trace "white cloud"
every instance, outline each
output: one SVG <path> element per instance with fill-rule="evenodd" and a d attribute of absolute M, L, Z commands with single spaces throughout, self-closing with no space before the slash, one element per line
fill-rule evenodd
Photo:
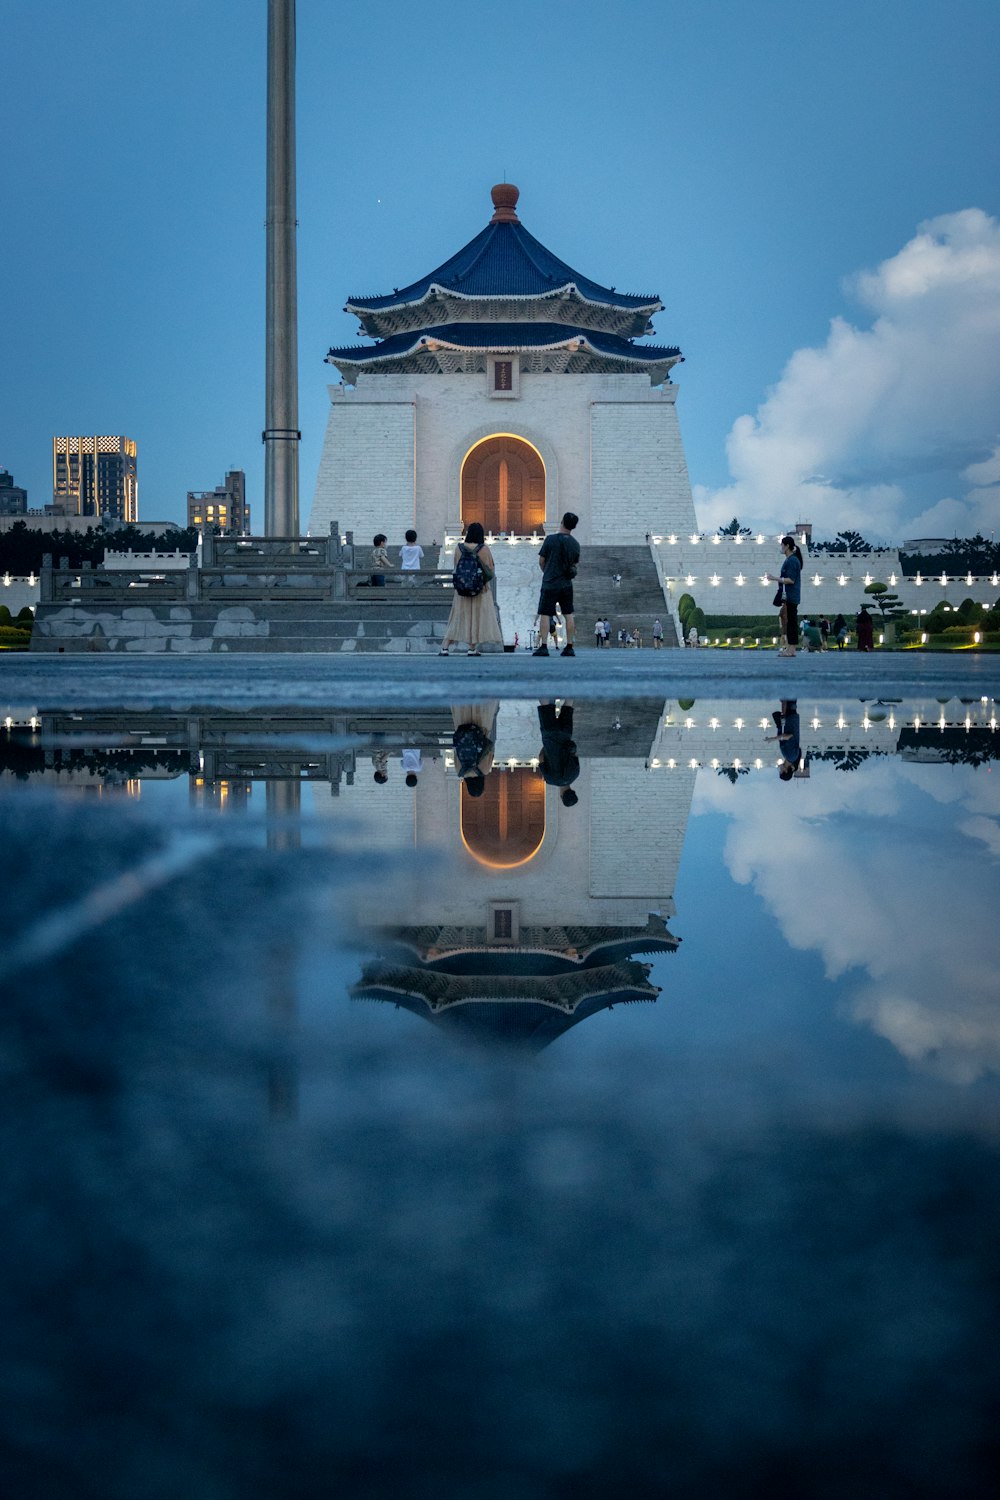
<path fill-rule="evenodd" d="M 697 485 L 694 498 L 701 527 L 728 523 L 734 514 L 751 526 L 773 531 L 810 519 L 821 536 L 854 527 L 874 541 L 896 542 L 911 534 L 987 534 L 1000 526 L 1000 411 L 1000 223 L 976 208 L 930 220 L 895 256 L 851 279 L 848 287 L 874 317 L 868 328 L 834 317 L 824 346 L 797 350 L 755 414 L 738 417 L 726 441 L 731 483 L 715 491 Z"/>
<path fill-rule="evenodd" d="M 997 1002 L 1000 942 L 996 921 L 1000 828 L 1000 779 L 969 767 L 907 765 L 889 757 L 850 775 L 817 765 L 809 783 L 786 784 L 762 775 L 734 788 L 715 777 L 699 777 L 693 811 L 720 810 L 730 817 L 724 858 L 734 880 L 754 887 L 793 949 L 818 953 L 830 979 L 842 979 L 848 1013 L 891 1043 L 904 1056 L 958 1082 L 970 1081 L 986 1071 L 1000 1071 L 1000 1007 Z M 908 817 L 899 816 L 904 797 L 909 805 Z"/>

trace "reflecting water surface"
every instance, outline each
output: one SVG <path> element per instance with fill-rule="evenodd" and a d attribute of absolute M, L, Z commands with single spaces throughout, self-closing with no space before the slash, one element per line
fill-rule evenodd
<path fill-rule="evenodd" d="M 1000 788 L 995 704 L 944 702 L 511 702 L 305 714 L 27 713 L 0 730 L 0 813 L 7 864 L 2 939 L 7 1331 L 4 1432 L 11 1493 L 113 1497 L 288 1495 L 587 1496 L 637 1494 L 985 1495 L 995 1455 Z"/>

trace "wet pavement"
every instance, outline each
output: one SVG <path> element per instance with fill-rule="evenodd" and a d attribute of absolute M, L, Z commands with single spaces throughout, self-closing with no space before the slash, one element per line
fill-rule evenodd
<path fill-rule="evenodd" d="M 328 1493 L 400 1500 L 604 1500 L 608 1495 L 905 1500 L 992 1496 L 996 1454 L 1000 1173 L 1000 782 L 994 658 L 806 657 L 782 664 L 746 652 L 606 652 L 570 660 L 357 660 L 0 660 L 0 815 L 6 875 L 0 918 L 3 1372 L 0 1477 L 17 1500 L 297 1500 Z M 786 785 L 772 717 L 797 687 L 802 763 Z"/>

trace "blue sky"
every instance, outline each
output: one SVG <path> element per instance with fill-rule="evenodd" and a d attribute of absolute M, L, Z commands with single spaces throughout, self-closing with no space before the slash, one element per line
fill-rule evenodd
<path fill-rule="evenodd" d="M 490 186 L 505 176 L 521 186 L 520 216 L 531 231 L 582 272 L 625 290 L 660 292 L 657 340 L 684 348 L 679 408 L 701 524 L 740 517 L 755 526 L 812 518 L 825 535 L 854 523 L 874 537 L 1000 527 L 1000 107 L 993 63 L 1000 47 L 1000 7 L 986 1 L 813 4 L 719 0 L 487 6 L 298 0 L 299 268 L 303 521 L 307 519 L 325 422 L 328 346 L 353 340 L 355 324 L 341 312 L 347 294 L 391 290 L 441 262 L 487 222 Z M 0 459 L 39 507 L 50 497 L 50 438 L 55 432 L 124 431 L 138 441 L 142 517 L 182 520 L 186 489 L 212 487 L 232 464 L 246 469 L 257 521 L 262 519 L 265 0 L 96 0 L 89 5 L 0 0 L 5 63 L 0 407 Z"/>

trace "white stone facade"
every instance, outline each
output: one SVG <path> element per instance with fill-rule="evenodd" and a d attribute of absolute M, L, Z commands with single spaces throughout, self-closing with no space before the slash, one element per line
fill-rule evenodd
<path fill-rule="evenodd" d="M 391 544 L 402 541 L 405 530 L 413 525 L 424 543 L 457 532 L 461 518 L 461 475 L 465 457 L 479 441 L 496 434 L 510 434 L 530 443 L 542 457 L 546 477 L 546 528 L 555 529 L 567 508 L 581 516 L 577 535 L 582 544 L 643 544 L 647 531 L 693 533 L 696 519 L 676 411 L 677 385 L 651 386 L 647 374 L 521 373 L 517 399 L 493 400 L 483 375 L 463 374 L 360 375 L 357 387 L 330 386 L 331 407 L 309 526 L 312 536 L 326 534 L 333 520 L 364 545 L 376 531 L 386 532 Z"/>
<path fill-rule="evenodd" d="M 775 587 L 765 576 L 778 574 L 783 556 L 777 536 L 738 539 L 707 536 L 691 531 L 653 532 L 652 551 L 669 599 L 674 606 L 683 594 L 689 593 L 706 615 L 725 614 L 770 614 Z M 928 611 L 943 600 L 956 607 L 967 598 L 990 605 L 1000 597 L 1000 575 L 976 576 L 965 573 L 923 572 L 910 578 L 903 575 L 898 549 L 889 549 L 853 554 L 810 553 L 806 544 L 799 542 L 804 559 L 801 590 L 800 618 L 816 612 L 834 618 L 838 611 L 852 617 L 866 599 L 864 589 L 868 583 L 885 583 L 907 610 Z"/>

